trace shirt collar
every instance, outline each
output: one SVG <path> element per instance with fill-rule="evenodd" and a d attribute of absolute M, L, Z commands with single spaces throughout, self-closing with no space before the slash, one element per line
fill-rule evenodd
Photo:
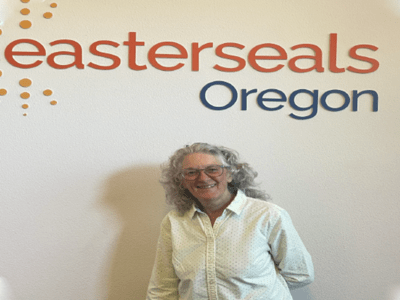
<path fill-rule="evenodd" d="M 246 197 L 244 193 L 240 190 L 239 189 L 235 197 L 228 207 L 225 209 L 227 209 L 238 215 L 242 212 L 246 203 Z M 196 206 L 195 202 L 191 208 L 188 212 L 188 216 L 192 219 L 197 211 L 199 213 L 204 213 Z"/>
<path fill-rule="evenodd" d="M 188 210 L 188 215 L 191 220 L 194 216 L 196 212 L 201 212 L 201 210 L 200 209 L 196 207 L 195 203 L 193 203 L 193 204 L 189 211 Z"/>
<path fill-rule="evenodd" d="M 243 191 L 239 190 L 238 190 L 237 194 L 234 199 L 227 208 L 229 210 L 233 212 L 238 215 L 240 215 L 240 214 L 244 208 L 244 207 L 246 203 L 246 196 Z"/>

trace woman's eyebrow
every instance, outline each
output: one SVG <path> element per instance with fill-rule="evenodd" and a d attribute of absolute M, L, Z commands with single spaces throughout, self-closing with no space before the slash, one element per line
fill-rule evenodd
<path fill-rule="evenodd" d="M 215 166 L 221 166 L 217 164 L 211 164 L 209 165 L 205 165 L 201 166 L 194 168 L 196 167 L 192 167 L 184 168 L 185 169 L 201 169 L 210 167 Z"/>

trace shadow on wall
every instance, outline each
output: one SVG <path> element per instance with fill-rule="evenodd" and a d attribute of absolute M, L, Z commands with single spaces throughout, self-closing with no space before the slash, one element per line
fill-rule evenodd
<path fill-rule="evenodd" d="M 292 296 L 294 300 L 315 300 L 315 299 L 312 295 L 310 290 L 308 286 L 305 287 L 291 291 Z"/>
<path fill-rule="evenodd" d="M 158 181 L 160 177 L 160 166 L 140 166 L 117 173 L 108 180 L 106 193 L 104 200 L 106 205 L 116 210 L 122 223 L 122 228 L 111 259 L 107 283 L 108 293 L 108 300 L 135 299 L 145 299 L 148 285 L 154 261 L 157 241 L 161 220 L 168 211 L 168 207 L 165 203 L 164 190 Z"/>

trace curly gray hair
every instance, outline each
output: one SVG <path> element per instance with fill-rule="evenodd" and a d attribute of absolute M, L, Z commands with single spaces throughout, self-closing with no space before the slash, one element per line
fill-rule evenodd
<path fill-rule="evenodd" d="M 255 184 L 254 180 L 258 174 L 248 164 L 239 162 L 239 156 L 237 152 L 231 149 L 225 147 L 212 145 L 205 143 L 194 143 L 177 150 L 170 158 L 168 162 L 162 165 L 162 173 L 160 182 L 163 186 L 166 194 L 166 199 L 167 203 L 173 206 L 182 214 L 189 210 L 194 202 L 200 204 L 195 197 L 186 189 L 182 185 L 182 178 L 181 174 L 183 161 L 186 155 L 194 153 L 203 153 L 210 154 L 220 159 L 224 166 L 228 166 L 232 176 L 232 181 L 228 184 L 228 188 L 231 193 L 236 193 L 240 188 L 247 196 L 267 201 L 269 197 L 265 192 L 254 188 Z"/>

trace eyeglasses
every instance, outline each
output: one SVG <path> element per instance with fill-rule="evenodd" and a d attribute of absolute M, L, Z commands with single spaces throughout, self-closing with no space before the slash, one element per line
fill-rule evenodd
<path fill-rule="evenodd" d="M 204 171 L 205 174 L 211 177 L 217 177 L 222 175 L 224 168 L 230 168 L 229 166 L 215 165 L 210 165 L 205 168 L 201 169 L 196 169 L 192 168 L 184 169 L 181 174 L 184 179 L 189 181 L 194 180 L 200 175 L 200 171 Z"/>

